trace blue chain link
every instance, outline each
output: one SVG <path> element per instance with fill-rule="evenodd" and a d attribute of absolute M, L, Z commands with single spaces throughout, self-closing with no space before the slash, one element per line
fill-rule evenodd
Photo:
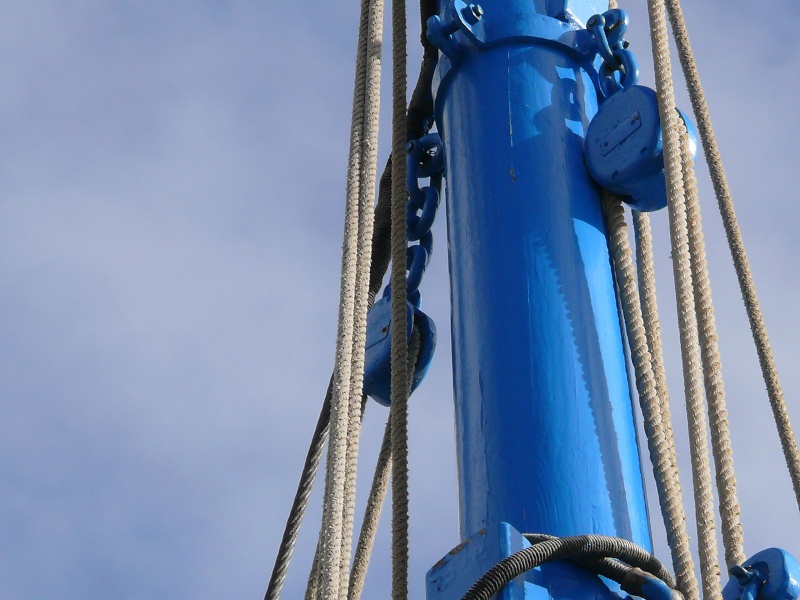
<path fill-rule="evenodd" d="M 592 16 L 587 23 L 586 27 L 594 37 L 598 48 L 598 52 L 604 61 L 599 70 L 599 82 L 602 93 L 606 98 L 620 90 L 637 84 L 639 79 L 639 68 L 634 54 L 627 49 L 628 43 L 624 38 L 629 22 L 629 18 L 626 12 L 619 9 L 613 9 L 604 13 Z"/>
<path fill-rule="evenodd" d="M 444 156 L 442 142 L 438 133 L 429 133 L 407 144 L 407 170 L 406 185 L 408 194 L 407 211 L 407 220 L 408 242 L 419 242 L 409 246 L 407 254 L 408 265 L 407 286 L 407 300 L 419 309 L 421 299 L 419 289 L 424 273 L 429 263 L 433 247 L 433 236 L 431 230 L 440 202 Z M 429 185 L 421 188 L 419 184 L 419 179 L 430 178 Z"/>

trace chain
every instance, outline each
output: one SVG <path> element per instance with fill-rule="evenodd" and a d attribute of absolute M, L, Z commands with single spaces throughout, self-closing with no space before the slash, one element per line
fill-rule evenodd
<path fill-rule="evenodd" d="M 596 14 L 588 20 L 586 27 L 593 35 L 598 47 L 598 53 L 602 58 L 603 62 L 599 69 L 601 90 L 606 98 L 620 90 L 637 84 L 639 79 L 639 70 L 637 61 L 633 53 L 627 49 L 629 44 L 624 38 L 629 22 L 629 17 L 625 11 L 618 9 L 613 9 L 601 14 Z"/>
<path fill-rule="evenodd" d="M 424 273 L 429 263 L 433 245 L 433 236 L 431 230 L 440 202 L 443 167 L 443 146 L 439 133 L 429 133 L 416 140 L 410 141 L 407 145 L 407 176 L 406 180 L 408 199 L 406 212 L 408 241 L 417 243 L 409 246 L 407 253 L 408 266 L 407 285 L 407 298 L 416 308 L 420 307 L 421 299 L 419 289 Z M 419 179 L 429 178 L 429 186 L 420 187 Z"/>

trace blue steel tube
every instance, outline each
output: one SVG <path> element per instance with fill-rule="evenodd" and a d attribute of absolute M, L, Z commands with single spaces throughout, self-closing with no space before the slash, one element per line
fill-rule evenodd
<path fill-rule="evenodd" d="M 555 4 L 591 15 L 601 3 L 584 1 L 579 8 L 550 0 L 484 0 L 482 18 L 473 35 L 463 27 L 450 37 L 461 49 L 442 54 L 434 84 L 437 124 L 444 141 L 446 157 L 447 213 L 452 310 L 452 334 L 461 531 L 463 540 L 492 524 L 506 521 L 519 531 L 563 536 L 592 533 L 623 537 L 649 549 L 651 544 L 623 341 L 599 191 L 588 176 L 583 157 L 584 135 L 599 103 L 590 60 L 577 54 L 569 40 L 576 27 L 552 12 Z M 442 22 L 453 19 L 453 2 L 439 2 Z"/>

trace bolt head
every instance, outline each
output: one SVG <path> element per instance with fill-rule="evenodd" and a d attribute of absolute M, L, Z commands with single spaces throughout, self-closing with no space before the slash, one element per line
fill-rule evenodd
<path fill-rule="evenodd" d="M 483 14 L 483 10 L 481 6 L 477 4 L 469 4 L 466 8 L 461 10 L 462 17 L 471 25 L 475 25 L 482 18 Z"/>

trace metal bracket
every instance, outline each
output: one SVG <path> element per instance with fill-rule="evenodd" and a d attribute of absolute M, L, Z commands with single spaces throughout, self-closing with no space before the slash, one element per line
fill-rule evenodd
<path fill-rule="evenodd" d="M 783 600 L 795 600 L 800 594 L 800 563 L 790 554 L 786 551 L 778 548 L 769 548 L 756 554 L 741 565 L 736 565 L 729 570 L 732 577 L 724 588 L 722 594 L 724 600 Z"/>
<path fill-rule="evenodd" d="M 477 35 L 473 29 L 481 20 L 483 16 L 483 8 L 477 4 L 467 4 L 461 0 L 454 0 L 449 6 L 447 21 L 437 15 L 429 18 L 427 22 L 427 38 L 452 61 L 458 61 L 461 48 L 453 35 L 460 30 L 469 41 L 478 47 L 483 45 L 482 36 Z"/>
<path fill-rule="evenodd" d="M 452 550 L 430 569 L 426 577 L 427 600 L 460 600 L 475 582 L 487 571 L 501 560 L 531 545 L 511 524 L 502 522 L 491 524 L 472 535 Z M 620 600 L 620 596 L 609 588 L 598 576 L 567 562 L 556 561 L 548 563 L 519 576 L 503 588 L 495 597 L 499 600 L 532 600 L 546 598 L 571 598 L 580 597 L 587 600 Z M 580 589 L 580 596 L 575 593 Z"/>

